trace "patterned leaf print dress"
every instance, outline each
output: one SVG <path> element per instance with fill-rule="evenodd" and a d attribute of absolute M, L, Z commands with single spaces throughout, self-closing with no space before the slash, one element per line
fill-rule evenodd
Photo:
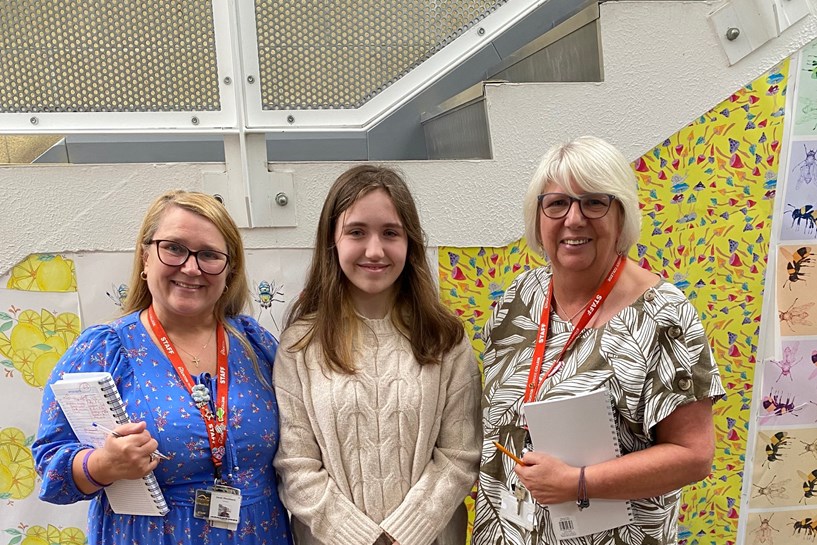
<path fill-rule="evenodd" d="M 606 386 L 613 396 L 619 440 L 623 454 L 648 448 L 654 443 L 653 427 L 681 405 L 707 398 L 718 398 L 725 393 L 697 311 L 676 286 L 657 279 L 656 284 L 600 328 L 584 330 L 566 354 L 563 368 L 543 384 L 536 399 L 568 396 Z M 514 462 L 497 451 L 492 442 L 496 440 L 518 453 L 522 450 L 526 435 L 520 421 L 522 402 L 533 353 L 538 325 L 551 276 L 549 267 L 523 272 L 508 288 L 485 328 L 483 415 L 484 437 L 473 537 L 473 545 L 533 545 L 557 543 L 547 509 L 537 504 L 534 529 L 529 532 L 499 516 L 500 494 L 518 480 L 513 470 Z M 626 526 L 560 542 L 566 545 L 661 545 L 677 543 L 677 523 L 680 489 L 657 497 L 632 501 L 635 523 Z M 553 313 L 544 360 L 544 372 L 557 356 L 572 331 L 572 326 Z"/>

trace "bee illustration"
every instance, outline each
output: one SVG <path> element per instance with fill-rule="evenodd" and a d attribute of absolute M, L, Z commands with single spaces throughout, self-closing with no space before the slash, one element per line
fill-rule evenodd
<path fill-rule="evenodd" d="M 784 287 L 788 283 L 791 290 L 791 284 L 795 282 L 804 280 L 805 273 L 801 269 L 806 266 L 811 266 L 812 261 L 811 257 L 813 254 L 810 247 L 801 247 L 793 253 L 789 255 L 790 260 L 787 264 L 787 273 L 788 277 L 786 281 L 784 281 Z M 789 253 L 781 249 L 781 253 L 785 255 Z"/>
<path fill-rule="evenodd" d="M 760 525 L 754 532 L 755 534 L 754 543 L 759 544 L 763 544 L 767 543 L 771 545 L 773 544 L 772 539 L 772 531 L 779 531 L 779 530 L 771 526 L 770 522 L 773 514 L 766 519 L 759 515 L 760 521 Z"/>
<path fill-rule="evenodd" d="M 812 204 L 806 204 L 799 208 L 796 208 L 793 204 L 787 203 L 786 207 L 791 207 L 791 210 L 787 210 L 783 213 L 790 213 L 792 217 L 792 221 L 791 228 L 793 229 L 796 222 L 798 232 L 802 221 L 805 221 L 805 227 L 804 231 L 807 233 L 815 229 L 817 225 L 817 212 Z"/>
<path fill-rule="evenodd" d="M 786 487 L 790 480 L 791 479 L 785 479 L 775 483 L 776 475 L 774 475 L 769 483 L 765 486 L 753 485 L 757 490 L 756 494 L 752 497 L 758 497 L 765 496 L 770 503 L 773 503 L 772 499 L 787 499 L 788 497 Z"/>
<path fill-rule="evenodd" d="M 773 416 L 782 416 L 788 414 L 799 416 L 796 414 L 802 407 L 795 404 L 795 396 L 788 397 L 783 401 L 783 391 L 770 390 L 770 393 L 762 398 L 762 407 L 766 414 L 763 420 Z"/>
<path fill-rule="evenodd" d="M 281 330 L 273 314 L 272 308 L 274 303 L 284 303 L 283 294 L 284 296 L 283 285 L 276 285 L 274 281 L 271 283 L 265 280 L 261 280 L 256 288 L 252 293 L 253 300 L 259 305 L 260 309 L 257 319 L 260 319 L 265 310 L 269 312 L 270 317 L 276 329 Z"/>
<path fill-rule="evenodd" d="M 763 465 L 767 464 L 771 467 L 771 463 L 782 459 L 782 455 L 781 450 L 789 445 L 790 435 L 786 432 L 781 431 L 774 434 L 773 436 L 769 437 L 761 433 L 759 434 L 762 439 L 768 443 L 765 447 L 766 456 L 766 460 Z"/>
<path fill-rule="evenodd" d="M 788 376 L 790 380 L 793 380 L 791 373 L 793 367 L 802 361 L 802 357 L 795 360 L 794 356 L 796 355 L 799 343 L 794 343 L 793 346 L 786 346 L 783 350 L 783 360 L 768 360 L 775 364 L 780 369 L 780 373 L 776 381 L 777 383 L 783 376 Z"/>
<path fill-rule="evenodd" d="M 813 521 L 812 517 L 807 517 L 803 519 L 798 521 L 798 520 L 791 518 L 791 520 L 795 521 L 792 526 L 793 528 L 793 534 L 799 534 L 802 529 L 808 536 L 812 536 L 815 530 L 814 525 L 817 521 Z"/>
<path fill-rule="evenodd" d="M 809 314 L 808 310 L 816 303 L 814 301 L 797 306 L 795 306 L 798 298 L 796 298 L 786 311 L 778 311 L 778 316 L 781 323 L 785 322 L 793 332 L 794 330 L 793 324 L 798 325 L 813 326 L 812 322 L 808 320 Z"/>
<path fill-rule="evenodd" d="M 806 154 L 803 160 L 792 168 L 792 172 L 799 167 L 799 175 L 794 189 L 799 189 L 802 182 L 803 183 L 809 184 L 814 180 L 817 173 L 817 149 L 809 150 L 804 143 L 804 149 Z"/>
<path fill-rule="evenodd" d="M 817 468 L 808 474 L 806 474 L 801 471 L 797 471 L 798 475 L 804 480 L 802 487 L 803 491 L 803 498 L 800 499 L 800 502 L 805 502 L 807 505 L 807 500 L 813 497 L 817 491 Z"/>
<path fill-rule="evenodd" d="M 121 284 L 117 287 L 115 284 L 111 284 L 111 291 L 106 292 L 106 294 L 113 302 L 117 306 L 121 308 L 126 300 L 128 293 L 128 286 L 125 284 Z"/>

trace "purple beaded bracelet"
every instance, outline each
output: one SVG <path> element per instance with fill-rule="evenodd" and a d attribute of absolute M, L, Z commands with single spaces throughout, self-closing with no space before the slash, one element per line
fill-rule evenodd
<path fill-rule="evenodd" d="M 111 485 L 113 483 L 104 484 L 97 481 L 92 477 L 89 471 L 88 466 L 88 462 L 91 455 L 94 451 L 94 449 L 89 449 L 84 456 L 82 462 L 82 467 L 85 478 L 93 485 L 100 488 L 104 488 Z"/>

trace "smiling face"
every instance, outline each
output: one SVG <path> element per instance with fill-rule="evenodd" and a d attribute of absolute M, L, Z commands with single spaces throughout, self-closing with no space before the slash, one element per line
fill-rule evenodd
<path fill-rule="evenodd" d="M 572 202 L 567 214 L 561 219 L 551 219 L 538 210 L 539 234 L 542 245 L 554 270 L 575 275 L 586 273 L 589 279 L 598 278 L 611 267 L 617 254 L 616 246 L 621 230 L 621 208 L 614 199 L 606 216 L 596 219 L 588 219 L 583 216 L 578 202 Z M 564 187 L 554 183 L 549 183 L 542 193 L 569 193 Z"/>
<path fill-rule="evenodd" d="M 144 270 L 147 276 L 147 284 L 152 297 L 154 308 L 161 323 L 166 326 L 176 324 L 198 322 L 204 325 L 215 318 L 213 312 L 216 303 L 225 291 L 226 280 L 230 266 L 217 276 L 202 273 L 195 258 L 191 255 L 183 265 L 174 267 L 163 264 L 158 257 L 155 243 L 144 249 Z M 164 213 L 153 236 L 153 240 L 168 240 L 178 242 L 193 251 L 212 250 L 228 253 L 225 238 L 212 222 L 200 215 L 176 206 L 170 206 Z"/>
<path fill-rule="evenodd" d="M 353 304 L 359 313 L 370 318 L 382 318 L 388 313 L 395 285 L 405 266 L 408 244 L 406 234 L 396 209 L 389 195 L 383 190 L 377 189 L 361 197 L 340 216 L 335 228 L 335 243 L 340 267 L 347 279 Z"/>

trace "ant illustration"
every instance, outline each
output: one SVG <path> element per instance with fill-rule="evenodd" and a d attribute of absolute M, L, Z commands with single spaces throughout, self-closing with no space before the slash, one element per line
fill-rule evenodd
<path fill-rule="evenodd" d="M 808 149 L 807 146 L 803 143 L 806 154 L 803 160 L 792 168 L 792 172 L 799 167 L 799 175 L 794 189 L 799 189 L 802 182 L 803 183 L 809 184 L 815 179 L 815 175 L 817 175 L 817 149 Z"/>
<path fill-rule="evenodd" d="M 813 205 L 806 204 L 799 208 L 797 208 L 788 202 L 786 206 L 791 207 L 791 210 L 787 210 L 783 213 L 790 213 L 792 217 L 792 221 L 791 228 L 793 229 L 796 222 L 797 225 L 797 230 L 799 231 L 801 221 L 805 221 L 805 233 L 808 233 L 817 227 L 817 210 L 815 210 Z"/>
<path fill-rule="evenodd" d="M 771 480 L 766 486 L 762 486 L 753 484 L 751 485 L 757 488 L 757 493 L 752 497 L 758 497 L 765 496 L 769 502 L 773 504 L 772 499 L 787 499 L 788 495 L 786 491 L 786 485 L 789 483 L 790 479 L 785 479 L 775 483 L 776 475 L 774 475 Z"/>
<path fill-rule="evenodd" d="M 791 284 L 798 281 L 804 281 L 805 273 L 800 270 L 806 266 L 811 266 L 813 254 L 810 247 L 804 247 L 806 246 L 798 248 L 794 253 L 790 254 L 785 250 L 781 248 L 781 253 L 790 257 L 791 260 L 787 263 L 787 270 L 788 278 L 784 282 L 784 288 L 787 282 L 791 290 Z"/>
<path fill-rule="evenodd" d="M 284 303 L 283 294 L 284 296 L 283 285 L 276 285 L 274 281 L 271 283 L 265 280 L 261 280 L 256 289 L 252 291 L 252 296 L 254 301 L 259 304 L 260 308 L 257 319 L 260 320 L 261 316 L 267 309 L 276 329 L 280 332 L 280 328 L 277 323 L 273 314 L 272 307 L 274 303 Z"/>
<path fill-rule="evenodd" d="M 789 441 L 790 437 L 788 433 L 783 431 L 775 433 L 771 438 L 761 433 L 759 434 L 761 438 L 768 442 L 765 448 L 767 458 L 764 464 L 766 464 L 770 467 L 772 462 L 782 459 L 781 450 L 789 445 Z"/>
<path fill-rule="evenodd" d="M 121 284 L 117 287 L 115 284 L 111 284 L 111 291 L 106 292 L 106 294 L 113 302 L 117 306 L 121 308 L 123 305 L 128 294 L 128 286 L 125 284 Z"/>
<path fill-rule="evenodd" d="M 786 346 L 783 350 L 783 360 L 768 360 L 775 364 L 781 371 L 776 381 L 777 383 L 782 377 L 787 376 L 792 380 L 793 380 L 791 373 L 792 368 L 802 361 L 802 357 L 795 360 L 794 357 L 796 354 L 798 349 L 799 343 L 794 343 L 793 346 Z"/>
<path fill-rule="evenodd" d="M 786 311 L 778 311 L 778 316 L 781 323 L 786 322 L 789 328 L 794 331 L 793 325 L 798 325 L 813 326 L 812 322 L 806 319 L 809 317 L 808 309 L 815 305 L 814 301 L 798 306 L 794 306 L 799 298 L 796 298 Z"/>
<path fill-rule="evenodd" d="M 771 526 L 770 521 L 774 514 L 764 519 L 762 516 L 758 515 L 760 519 L 760 525 L 754 532 L 755 534 L 754 543 L 761 544 L 769 543 L 769 545 L 772 545 L 772 530 L 780 532 L 779 530 Z"/>

